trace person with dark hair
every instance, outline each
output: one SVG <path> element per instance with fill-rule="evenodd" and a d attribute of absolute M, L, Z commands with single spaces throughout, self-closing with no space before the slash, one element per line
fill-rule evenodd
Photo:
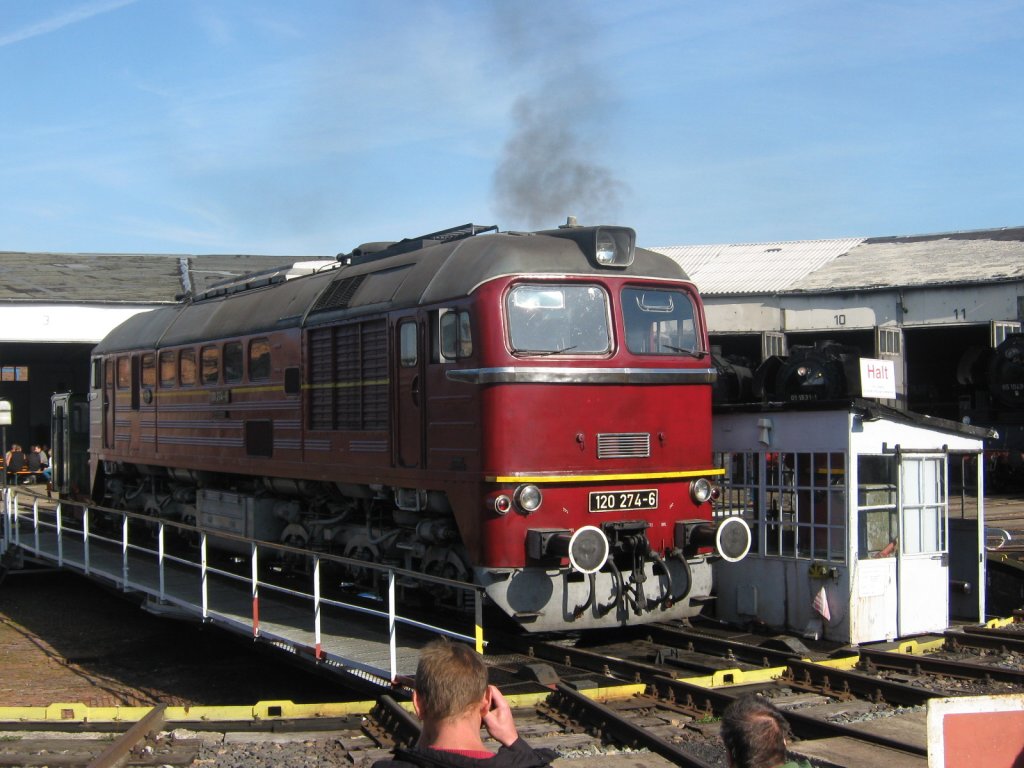
<path fill-rule="evenodd" d="M 518 734 L 509 705 L 497 688 L 487 683 L 487 669 L 480 655 L 466 645 L 441 640 L 429 643 L 421 653 L 414 682 L 413 703 L 417 715 L 423 723 L 418 743 L 410 749 L 396 748 L 393 758 L 377 761 L 372 768 L 542 768 L 558 756 L 552 749 L 532 749 Z M 496 754 L 485 748 L 481 736 L 482 726 L 501 746 Z"/>
<path fill-rule="evenodd" d="M 729 765 L 733 768 L 811 768 L 806 761 L 786 761 L 787 739 L 791 734 L 788 723 L 782 714 L 768 699 L 748 693 L 733 701 L 723 712 L 720 733 L 728 755 Z"/>

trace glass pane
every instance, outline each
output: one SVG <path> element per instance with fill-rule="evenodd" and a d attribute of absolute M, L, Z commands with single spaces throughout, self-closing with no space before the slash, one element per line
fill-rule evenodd
<path fill-rule="evenodd" d="M 251 340 L 249 347 L 249 376 L 250 380 L 259 380 L 269 378 L 271 370 L 271 357 L 269 340 L 265 338 Z"/>
<path fill-rule="evenodd" d="M 179 362 L 179 380 L 182 385 L 194 385 L 196 382 L 196 370 L 195 349 L 184 349 L 180 351 Z"/>
<path fill-rule="evenodd" d="M 202 382 L 208 384 L 216 384 L 219 380 L 220 356 L 218 348 L 214 346 L 207 346 L 202 348 L 201 365 Z"/>
<path fill-rule="evenodd" d="M 224 378 L 225 382 L 236 382 L 241 381 L 243 370 L 243 357 L 242 344 L 239 342 L 230 342 L 224 345 L 223 355 L 224 369 Z"/>
<path fill-rule="evenodd" d="M 605 292 L 598 286 L 576 285 L 518 285 L 509 292 L 506 306 L 511 347 L 514 352 L 553 354 L 559 353 L 586 354 L 604 354 L 610 350 L 608 302 Z"/>
<path fill-rule="evenodd" d="M 627 349 L 634 354 L 665 355 L 694 354 L 701 351 L 695 320 L 695 309 L 692 301 L 686 292 L 650 289 L 628 288 L 622 291 L 623 314 Z"/>

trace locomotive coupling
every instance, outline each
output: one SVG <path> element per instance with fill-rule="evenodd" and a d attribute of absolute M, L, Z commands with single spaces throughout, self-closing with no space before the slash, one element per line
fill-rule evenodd
<path fill-rule="evenodd" d="M 752 543 L 751 531 L 746 521 L 738 517 L 725 517 L 717 523 L 705 520 L 682 520 L 676 522 L 674 536 L 676 546 L 688 554 L 695 553 L 698 548 L 710 547 L 714 549 L 714 554 L 729 562 L 738 562 L 748 554 Z"/>

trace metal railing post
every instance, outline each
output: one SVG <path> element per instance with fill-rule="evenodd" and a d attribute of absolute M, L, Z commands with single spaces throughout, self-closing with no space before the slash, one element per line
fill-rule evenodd
<path fill-rule="evenodd" d="M 206 531 L 200 532 L 200 557 L 201 587 L 201 613 L 204 620 L 208 620 L 208 585 L 207 562 L 207 540 Z"/>
<path fill-rule="evenodd" d="M 85 506 L 83 514 L 83 538 L 84 560 L 84 571 L 86 575 L 90 575 L 91 571 L 90 562 L 90 534 L 89 530 L 90 510 L 89 506 Z"/>
<path fill-rule="evenodd" d="M 483 655 L 484 651 L 484 641 L 482 611 L 482 591 L 479 589 L 474 589 L 475 636 L 475 646 L 477 653 Z"/>
<path fill-rule="evenodd" d="M 33 520 L 33 534 L 34 548 L 37 553 L 41 551 L 40 546 L 39 520 L 38 509 L 38 499 L 32 504 Z M 59 545 L 59 534 L 58 536 L 58 547 Z"/>
<path fill-rule="evenodd" d="M 159 599 L 162 604 L 165 599 L 165 522 L 161 519 L 158 525 L 158 567 L 159 589 Z"/>
<path fill-rule="evenodd" d="M 313 570 L 314 612 L 315 659 L 320 660 L 322 656 L 321 617 L 321 600 L 320 559 L 318 555 L 314 555 Z"/>
<path fill-rule="evenodd" d="M 252 607 L 252 632 L 254 638 L 259 636 L 259 589 L 258 566 L 258 544 L 253 540 L 251 548 L 251 585 Z"/>
<path fill-rule="evenodd" d="M 397 678 L 396 619 L 395 574 L 393 570 L 389 569 L 387 574 L 388 592 L 388 603 L 389 623 L 388 628 L 390 660 L 390 678 L 393 683 Z"/>
<path fill-rule="evenodd" d="M 122 591 L 127 591 L 128 585 L 128 548 L 129 526 L 129 519 L 127 513 L 124 512 L 122 526 Z"/>
<path fill-rule="evenodd" d="M 63 567 L 64 563 L 63 550 L 63 540 L 62 507 L 60 502 L 58 502 L 55 509 L 56 519 L 57 542 L 58 552 L 58 567 Z M 38 505 L 38 499 L 35 503 Z"/>

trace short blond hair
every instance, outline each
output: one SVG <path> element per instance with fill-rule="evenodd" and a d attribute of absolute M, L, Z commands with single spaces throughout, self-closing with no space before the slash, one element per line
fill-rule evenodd
<path fill-rule="evenodd" d="M 420 715 L 423 720 L 441 721 L 459 716 L 482 701 L 487 691 L 487 669 L 480 655 L 466 645 L 441 639 L 428 643 L 421 652 L 416 672 L 415 687 L 420 708 Z"/>

